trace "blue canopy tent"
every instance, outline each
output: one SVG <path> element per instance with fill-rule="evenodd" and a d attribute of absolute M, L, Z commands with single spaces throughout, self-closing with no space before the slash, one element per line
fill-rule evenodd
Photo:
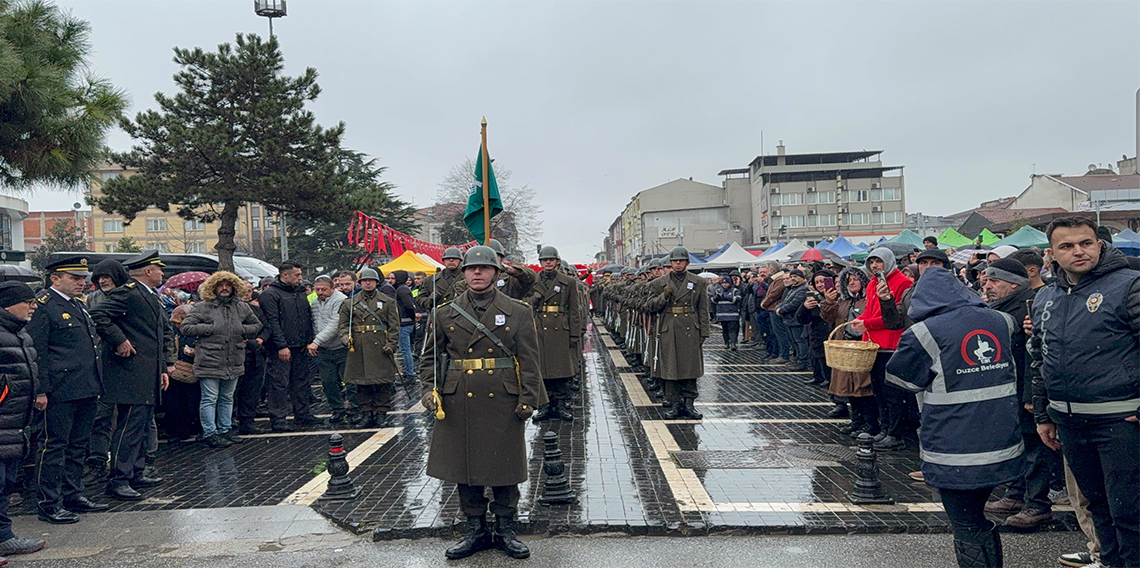
<path fill-rule="evenodd" d="M 690 253 L 689 255 L 690 265 L 697 265 L 704 264 L 706 261 Z"/>
<path fill-rule="evenodd" d="M 1140 234 L 1128 229 L 1113 236 L 1113 243 L 1115 247 L 1119 249 L 1127 255 L 1134 256 L 1140 256 Z"/>
<path fill-rule="evenodd" d="M 728 249 L 732 243 L 728 243 L 723 246 L 717 251 L 707 256 L 702 260 L 705 262 L 709 262 L 714 260 L 718 257 L 722 255 Z"/>
<path fill-rule="evenodd" d="M 832 244 L 831 242 L 825 240 L 816 244 L 814 248 L 821 250 L 828 250 Z"/>
<path fill-rule="evenodd" d="M 784 242 L 777 242 L 777 244 L 770 248 L 766 251 L 757 257 L 760 260 L 765 260 L 765 257 L 777 252 L 783 248 L 788 244 Z"/>
<path fill-rule="evenodd" d="M 842 236 L 835 240 L 828 249 L 843 258 L 850 258 L 851 254 L 863 250 L 854 245 Z"/>

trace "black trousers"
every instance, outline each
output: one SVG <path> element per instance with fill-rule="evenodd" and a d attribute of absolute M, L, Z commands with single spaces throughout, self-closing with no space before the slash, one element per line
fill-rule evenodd
<path fill-rule="evenodd" d="M 811 366 L 811 370 L 813 374 L 813 379 L 820 382 L 830 382 L 831 378 L 831 369 L 826 363 L 825 357 L 822 353 L 818 355 L 812 354 L 810 358 Z"/>
<path fill-rule="evenodd" d="M 664 380 L 665 399 L 669 402 L 678 402 L 684 399 L 696 399 L 699 395 L 697 387 L 697 379 L 686 379 L 682 380 Z"/>
<path fill-rule="evenodd" d="M 114 423 L 115 405 L 99 400 L 96 404 L 96 410 L 88 448 L 87 459 L 94 461 L 99 460 L 106 462 L 110 447 L 110 441 Z"/>
<path fill-rule="evenodd" d="M 568 404 L 571 397 L 569 386 L 569 382 L 570 378 L 550 379 L 543 378 L 543 380 L 551 405 L 555 406 L 564 401 Z"/>
<path fill-rule="evenodd" d="M 852 421 L 859 425 L 865 425 L 867 432 L 874 435 L 880 432 L 880 426 L 878 408 L 873 396 L 868 396 L 864 397 L 847 397 L 851 407 Z"/>
<path fill-rule="evenodd" d="M 485 495 L 485 487 L 458 484 L 458 490 L 461 508 L 466 517 L 473 517 L 485 515 L 487 511 L 488 500 Z M 490 509 L 496 516 L 514 518 L 520 496 L 520 492 L 517 485 L 491 487 L 494 499 L 490 504 Z"/>
<path fill-rule="evenodd" d="M 359 412 L 390 412 L 394 389 L 394 384 L 390 383 L 381 383 L 383 384 L 360 385 L 356 385 L 356 395 L 359 402 Z"/>
<path fill-rule="evenodd" d="M 1027 508 L 1050 511 L 1052 507 L 1052 503 L 1048 496 L 1050 488 L 1050 467 L 1052 463 L 1054 451 L 1045 446 L 1036 432 L 1032 433 L 1024 432 L 1023 438 L 1028 466 L 1024 476 L 1010 483 L 1004 497 L 1026 502 Z"/>
<path fill-rule="evenodd" d="M 1101 560 L 1108 566 L 1140 566 L 1140 539 L 1138 535 L 1138 517 L 1140 513 L 1140 493 L 1136 490 L 1140 483 L 1140 465 L 1138 424 L 1120 419 L 1102 419 L 1090 420 L 1068 417 L 1063 424 L 1058 424 L 1058 436 L 1067 462 L 1081 492 L 1087 500 L 1100 545 Z"/>
<path fill-rule="evenodd" d="M 131 481 L 141 477 L 146 464 L 146 451 L 150 434 L 149 429 L 154 417 L 154 407 L 150 405 L 139 405 L 117 404 L 116 408 L 118 412 L 117 422 L 111 437 L 111 464 L 109 486 L 114 487 L 128 486 Z"/>
<path fill-rule="evenodd" d="M 235 407 L 233 417 L 236 422 L 252 422 L 256 416 L 256 411 L 261 399 L 266 371 L 266 356 L 263 350 L 256 353 L 248 355 L 245 359 L 244 373 L 240 379 L 235 394 Z"/>
<path fill-rule="evenodd" d="M 722 335 L 726 348 L 736 344 L 739 331 L 739 321 L 721 321 Z"/>
<path fill-rule="evenodd" d="M 991 534 L 994 524 L 985 517 L 984 508 L 989 496 L 993 492 L 993 487 L 976 489 L 961 490 L 945 489 L 939 489 L 940 496 L 951 525 L 955 538 L 964 541 L 973 543 L 984 542 L 993 538 Z"/>
<path fill-rule="evenodd" d="M 886 365 L 894 351 L 880 351 L 877 355 L 874 366 L 871 371 L 872 387 L 879 412 L 881 427 L 887 434 L 896 438 L 903 438 L 914 434 L 916 429 L 913 420 L 913 416 L 917 416 L 917 402 L 913 394 L 885 382 Z"/>
<path fill-rule="evenodd" d="M 36 464 L 37 483 L 40 490 L 39 508 L 50 512 L 64 503 L 78 499 L 83 493 L 83 469 L 97 406 L 96 396 L 72 401 L 50 401 L 44 412 L 44 426 L 40 452 Z"/>
<path fill-rule="evenodd" d="M 284 422 L 291 411 L 295 419 L 308 419 L 312 417 L 310 409 L 311 388 L 310 384 L 313 372 L 313 361 L 303 347 L 291 348 L 292 353 L 291 360 L 287 362 L 280 360 L 275 353 L 269 353 L 266 372 L 266 388 L 268 392 L 267 403 L 269 414 L 274 424 Z"/>

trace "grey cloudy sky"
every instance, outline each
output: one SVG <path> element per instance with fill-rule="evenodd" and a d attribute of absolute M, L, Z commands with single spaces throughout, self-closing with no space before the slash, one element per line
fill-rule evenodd
<path fill-rule="evenodd" d="M 1034 163 L 1038 172 L 1080 174 L 1093 162 L 1115 163 L 1124 154 L 1135 155 L 1135 99 L 1140 80 L 1140 2 L 597 2 L 427 2 L 288 0 L 289 16 L 274 23 L 291 75 L 310 65 L 318 70 L 323 93 L 314 108 L 321 123 L 347 122 L 347 145 L 379 158 L 401 195 L 424 207 L 433 201 L 437 185 L 453 165 L 477 153 L 480 117 L 489 120 L 489 147 L 498 164 L 514 171 L 513 183 L 534 186 L 544 213 L 545 242 L 559 247 L 568 259 L 583 262 L 596 251 L 606 229 L 635 192 L 681 177 L 719 185 L 718 170 L 744 166 L 761 151 L 761 130 L 769 153 L 782 138 L 791 153 L 881 149 L 885 163 L 906 166 L 908 211 L 946 214 L 1025 189 Z M 240 32 L 267 34 L 267 21 L 254 15 L 249 0 L 59 1 L 93 26 L 94 70 L 130 92 L 134 112 L 153 106 L 153 93 L 173 91 L 172 46 L 213 48 Z M 41 193 L 30 198 L 33 209 L 69 209 L 76 195 Z M 124 150 L 131 141 L 119 131 L 109 137 L 111 147 Z"/>

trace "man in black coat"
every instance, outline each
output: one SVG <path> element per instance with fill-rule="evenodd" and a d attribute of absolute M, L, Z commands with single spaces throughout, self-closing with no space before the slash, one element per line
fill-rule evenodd
<path fill-rule="evenodd" d="M 319 423 L 310 410 L 311 390 L 310 383 L 313 366 L 307 347 L 315 337 L 310 306 L 302 277 L 302 268 L 298 263 L 286 261 L 280 265 L 278 278 L 258 297 L 266 318 L 265 324 L 270 330 L 270 339 L 265 345 L 268 357 L 266 373 L 267 407 L 271 418 L 271 426 L 274 431 L 290 431 L 294 429 L 287 422 L 287 415 L 292 411 L 295 424 L 303 426 Z"/>
<path fill-rule="evenodd" d="M 122 500 L 140 500 L 144 497 L 136 489 L 159 485 L 163 478 L 144 476 L 148 431 L 161 391 L 167 389 L 176 354 L 173 329 L 156 293 L 163 280 L 162 263 L 156 251 L 149 251 L 127 260 L 124 264 L 132 278 L 128 283 L 110 291 L 105 299 L 90 314 L 104 343 L 104 401 L 117 405 L 118 418 L 111 440 L 111 472 L 106 492 L 109 496 Z"/>
<path fill-rule="evenodd" d="M 45 413 L 37 465 L 37 478 L 40 491 L 39 518 L 54 525 L 79 522 L 78 512 L 95 512 L 107 509 L 108 505 L 94 503 L 83 495 L 83 466 L 96 412 L 98 398 L 102 393 L 102 375 L 101 346 L 94 324 L 79 298 L 83 293 L 89 273 L 86 256 L 63 258 L 47 266 L 51 285 L 36 297 L 39 306 L 27 328 L 37 348 L 39 373 L 36 391 L 35 408 Z"/>

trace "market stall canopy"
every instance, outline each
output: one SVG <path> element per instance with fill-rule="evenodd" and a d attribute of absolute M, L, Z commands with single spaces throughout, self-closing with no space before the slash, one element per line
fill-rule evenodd
<path fill-rule="evenodd" d="M 937 238 L 940 248 L 944 245 L 951 247 L 958 248 L 974 244 L 972 240 L 962 235 L 958 231 L 951 227 L 943 231 Z"/>
<path fill-rule="evenodd" d="M 716 259 L 727 251 L 732 243 L 727 243 L 722 248 L 704 257 L 703 261 L 708 262 L 712 261 Z"/>
<path fill-rule="evenodd" d="M 842 258 L 850 258 L 852 254 L 859 252 L 861 249 L 853 244 L 844 237 L 839 236 L 827 249 Z"/>
<path fill-rule="evenodd" d="M 772 260 L 779 261 L 785 261 L 794 254 L 808 250 L 810 247 L 801 240 L 797 238 L 790 241 L 783 247 L 779 249 L 774 249 L 756 259 L 763 261 Z"/>
<path fill-rule="evenodd" d="M 998 246 L 1011 245 L 1021 249 L 1031 248 L 1036 247 L 1042 249 L 1046 248 L 1049 244 L 1045 233 L 1030 226 L 1026 225 L 1014 233 L 994 243 L 993 246 Z"/>
<path fill-rule="evenodd" d="M 875 248 L 884 247 L 890 250 L 896 255 L 896 259 L 898 260 L 913 252 L 919 251 L 923 247 L 903 242 L 887 242 L 878 244 L 866 250 L 852 254 L 851 259 L 863 263 L 866 259 Z"/>
<path fill-rule="evenodd" d="M 978 233 L 981 240 L 981 244 L 986 245 L 992 246 L 1001 239 L 987 228 Z"/>
<path fill-rule="evenodd" d="M 430 264 L 435 267 L 437 271 L 444 268 L 443 264 L 436 261 L 432 258 L 426 254 L 417 252 L 416 254 L 422 261 Z"/>
<path fill-rule="evenodd" d="M 754 253 L 760 260 L 764 259 L 765 255 L 774 254 L 778 251 L 788 245 L 784 242 L 778 242 L 766 251 L 763 251 L 759 253 Z"/>
<path fill-rule="evenodd" d="M 437 267 L 422 260 L 417 254 L 412 251 L 405 251 L 404 253 L 392 261 L 379 267 L 379 269 L 385 276 L 393 271 L 402 270 L 411 272 L 422 271 L 428 274 L 433 274 L 439 271 Z"/>
<path fill-rule="evenodd" d="M 720 252 L 714 260 L 704 262 L 700 267 L 703 270 L 722 268 L 738 268 L 745 265 L 753 265 L 758 263 L 759 259 L 744 249 L 740 244 L 733 242 L 722 252 Z"/>
<path fill-rule="evenodd" d="M 814 248 L 821 250 L 829 249 L 832 243 L 826 240 L 824 240 L 816 244 Z"/>
<path fill-rule="evenodd" d="M 1127 255 L 1134 256 L 1140 255 L 1140 234 L 1128 229 L 1113 236 L 1113 243 L 1115 247 L 1119 249 Z"/>
<path fill-rule="evenodd" d="M 902 243 L 915 246 L 914 247 L 920 250 L 924 248 L 923 237 L 908 229 L 885 241 L 885 243 Z"/>

